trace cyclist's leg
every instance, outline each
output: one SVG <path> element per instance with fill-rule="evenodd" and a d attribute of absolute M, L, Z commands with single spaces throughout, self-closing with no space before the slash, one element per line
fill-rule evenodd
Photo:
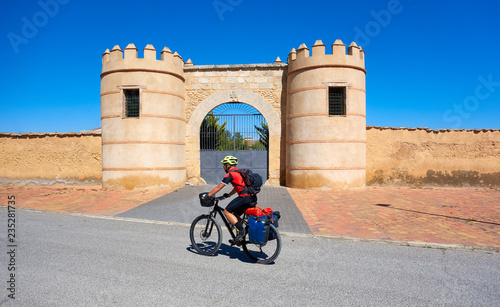
<path fill-rule="evenodd" d="M 238 220 L 236 216 L 239 216 L 244 213 L 245 210 L 251 206 L 252 198 L 249 196 L 241 197 L 239 196 L 232 200 L 227 206 L 223 212 L 226 217 L 231 224 L 234 225 L 238 222 Z"/>
<path fill-rule="evenodd" d="M 238 231 L 238 235 L 235 239 L 235 241 L 240 241 L 244 238 L 245 232 L 243 226 L 236 216 L 237 215 L 241 215 L 245 210 L 247 208 L 251 205 L 252 198 L 249 195 L 244 197 L 238 197 L 231 201 L 226 208 L 223 213 L 231 224 L 235 226 Z"/>

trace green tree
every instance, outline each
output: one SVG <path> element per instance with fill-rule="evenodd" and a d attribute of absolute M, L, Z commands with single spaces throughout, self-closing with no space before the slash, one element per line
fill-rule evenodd
<path fill-rule="evenodd" d="M 250 147 L 254 150 L 265 150 L 267 149 L 265 145 L 264 145 L 260 140 L 256 142 Z"/>
<path fill-rule="evenodd" d="M 227 130 L 226 130 L 220 134 L 219 141 L 219 145 L 217 149 L 223 151 L 233 150 L 233 140 L 231 132 Z"/>
<path fill-rule="evenodd" d="M 263 122 L 261 122 L 261 127 L 255 126 L 255 130 L 256 129 L 259 136 L 259 142 L 254 145 L 256 145 L 259 147 L 263 146 L 265 148 L 253 148 L 256 149 L 264 149 L 268 150 L 269 146 L 269 129 L 267 124 Z M 257 144 L 261 143 L 258 146 Z"/>
<path fill-rule="evenodd" d="M 200 132 L 200 148 L 208 150 L 224 150 L 220 148 L 225 144 L 225 141 L 229 135 L 230 138 L 230 132 L 226 130 L 226 121 L 222 124 L 218 123 L 219 118 L 214 116 L 211 111 L 206 118 L 202 121 Z"/>
<path fill-rule="evenodd" d="M 241 133 L 240 132 L 236 132 L 234 135 L 234 141 L 235 149 L 233 150 L 249 150 L 250 148 L 250 147 L 244 139 Z"/>

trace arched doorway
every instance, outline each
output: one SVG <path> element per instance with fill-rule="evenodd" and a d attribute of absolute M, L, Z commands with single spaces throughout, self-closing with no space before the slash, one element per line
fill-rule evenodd
<path fill-rule="evenodd" d="M 218 184 L 225 174 L 220 163 L 223 157 L 230 155 L 237 157 L 239 161 L 238 167 L 251 169 L 254 172 L 260 174 L 265 182 L 268 178 L 268 165 L 269 131 L 268 125 L 263 115 L 255 108 L 247 104 L 234 102 L 220 105 L 209 112 L 203 121 L 200 127 L 200 174 L 207 184 Z"/>
<path fill-rule="evenodd" d="M 276 185 L 280 185 L 281 164 L 281 121 L 280 116 L 270 103 L 258 94 L 250 91 L 242 90 L 230 90 L 228 91 L 223 91 L 212 94 L 199 103 L 188 117 L 189 119 L 186 128 L 186 158 L 187 180 L 193 184 L 203 184 L 205 180 L 200 180 L 200 130 L 201 124 L 209 112 L 216 107 L 227 102 L 238 102 L 250 105 L 256 109 L 263 115 L 267 122 L 269 129 L 269 156 L 268 169 L 269 176 L 267 184 Z"/>

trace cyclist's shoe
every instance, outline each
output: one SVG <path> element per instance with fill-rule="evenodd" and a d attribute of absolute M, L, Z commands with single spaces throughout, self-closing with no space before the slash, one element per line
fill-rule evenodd
<path fill-rule="evenodd" d="M 241 231 L 240 231 L 237 236 L 236 236 L 234 241 L 237 245 L 242 243 L 246 234 L 245 231 L 245 230 Z"/>
<path fill-rule="evenodd" d="M 239 243 L 238 243 L 231 239 L 230 241 L 229 239 L 229 243 L 231 244 L 231 246 L 237 245 L 235 246 L 240 246 L 243 244 Z"/>

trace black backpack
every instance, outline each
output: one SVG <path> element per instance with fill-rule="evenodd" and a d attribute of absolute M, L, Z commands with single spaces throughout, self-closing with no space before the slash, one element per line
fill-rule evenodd
<path fill-rule="evenodd" d="M 236 172 L 240 174 L 242 177 L 245 184 L 245 188 L 243 191 L 249 194 L 254 195 L 260 192 L 261 190 L 261 186 L 263 185 L 263 181 L 261 176 L 257 173 L 253 173 L 250 169 L 240 169 L 236 170 L 231 170 L 232 172 Z"/>

